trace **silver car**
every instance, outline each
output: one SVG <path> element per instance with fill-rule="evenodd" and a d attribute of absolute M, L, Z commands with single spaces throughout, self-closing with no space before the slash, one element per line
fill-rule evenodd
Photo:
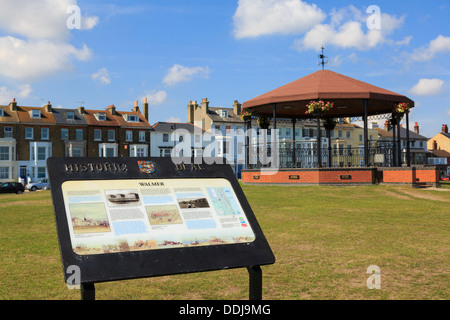
<path fill-rule="evenodd" d="M 35 191 L 39 189 L 43 189 L 45 190 L 49 189 L 50 186 L 49 181 L 48 179 L 41 179 L 37 181 L 26 185 L 26 189 L 31 191 Z"/>

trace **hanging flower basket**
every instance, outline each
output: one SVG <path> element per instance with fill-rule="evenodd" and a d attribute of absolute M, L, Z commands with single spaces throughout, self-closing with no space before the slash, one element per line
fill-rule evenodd
<path fill-rule="evenodd" d="M 396 105 L 393 112 L 397 114 L 402 115 L 407 112 L 409 111 L 409 104 L 407 103 L 400 103 Z"/>
<path fill-rule="evenodd" d="M 247 121 L 251 119 L 252 113 L 251 111 L 245 111 L 241 113 L 241 119 L 244 119 L 242 120 Z"/>
<path fill-rule="evenodd" d="M 258 117 L 257 122 L 260 128 L 263 129 L 267 129 L 269 127 L 270 123 L 269 119 L 266 117 Z"/>
<path fill-rule="evenodd" d="M 317 116 L 319 116 L 332 109 L 335 103 L 331 102 L 327 102 L 320 100 L 318 101 L 311 101 L 307 106 L 307 110 L 304 114 L 311 114 Z"/>

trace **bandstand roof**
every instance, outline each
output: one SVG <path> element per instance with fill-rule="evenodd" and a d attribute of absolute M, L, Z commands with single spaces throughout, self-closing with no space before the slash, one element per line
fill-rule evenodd
<path fill-rule="evenodd" d="M 311 115 L 305 114 L 307 104 L 312 100 L 320 99 L 327 101 L 334 102 L 334 108 L 326 113 L 323 117 L 356 117 L 364 115 L 364 100 L 368 100 L 368 116 L 373 115 L 391 113 L 394 105 L 401 102 L 405 102 L 409 103 L 410 108 L 414 107 L 414 102 L 405 96 L 349 77 L 329 70 L 320 70 L 247 101 L 242 104 L 243 111 L 248 110 L 254 115 L 273 117 L 273 103 L 277 104 L 276 112 L 278 117 L 283 118 L 311 118 Z"/>

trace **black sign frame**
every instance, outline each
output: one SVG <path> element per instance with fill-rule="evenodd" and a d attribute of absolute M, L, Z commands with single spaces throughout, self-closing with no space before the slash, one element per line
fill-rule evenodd
<path fill-rule="evenodd" d="M 275 263 L 275 257 L 245 196 L 229 164 L 223 164 L 225 159 L 203 159 L 202 163 L 195 163 L 190 159 L 178 159 L 180 163 L 176 164 L 169 158 L 150 157 L 146 158 L 87 158 L 50 157 L 47 161 L 47 165 L 49 176 L 64 276 L 66 282 L 71 274 L 67 273 L 68 268 L 74 265 L 80 267 L 80 283 L 82 287 L 82 294 L 93 296 L 92 292 L 94 283 L 180 274 L 246 267 L 249 271 L 251 283 L 253 278 L 261 279 L 260 266 Z M 67 181 L 98 180 L 128 180 L 137 179 L 150 181 L 156 179 L 208 179 L 211 178 L 223 178 L 230 182 L 255 236 L 254 242 L 215 245 L 192 247 L 120 252 L 90 255 L 78 255 L 73 251 L 62 190 L 62 184 Z M 151 161 L 154 166 L 153 172 L 145 172 L 139 168 L 138 161 Z M 261 298 L 261 288 L 250 293 L 251 298 Z"/>

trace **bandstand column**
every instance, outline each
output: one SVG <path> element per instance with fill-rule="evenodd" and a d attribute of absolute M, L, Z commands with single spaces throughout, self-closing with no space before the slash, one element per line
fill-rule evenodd
<path fill-rule="evenodd" d="M 318 164 L 318 168 L 321 168 L 322 166 L 321 148 L 321 137 L 320 120 L 320 116 L 317 116 L 317 154 Z"/>
<path fill-rule="evenodd" d="M 411 167 L 411 163 L 410 146 L 409 128 L 409 113 L 410 112 L 406 111 L 406 141 L 407 145 L 406 154 L 406 158 L 407 166 L 410 167 Z"/>
<path fill-rule="evenodd" d="M 392 127 L 392 131 L 393 135 L 392 146 L 393 164 L 394 167 L 397 167 L 397 155 L 396 136 L 396 119 L 393 113 L 392 118 L 392 123 L 391 121 Z"/>
<path fill-rule="evenodd" d="M 296 119 L 294 118 L 292 119 L 293 131 L 293 136 L 292 153 L 292 167 L 296 168 L 296 143 L 295 139 L 296 139 L 295 129 Z"/>
<path fill-rule="evenodd" d="M 278 167 L 278 162 L 279 164 L 278 157 L 278 139 L 276 139 L 277 135 L 276 136 L 277 124 L 277 104 L 275 103 L 272 105 L 273 109 L 273 130 L 274 130 L 271 136 L 272 143 L 270 144 L 272 145 L 271 150 L 272 150 L 271 155 L 275 162 L 276 163 L 272 163 L 272 167 Z"/>
<path fill-rule="evenodd" d="M 364 125 L 364 163 L 365 167 L 368 167 L 369 163 L 368 140 L 368 103 L 367 99 L 364 99 L 364 119 L 363 117 Z"/>

